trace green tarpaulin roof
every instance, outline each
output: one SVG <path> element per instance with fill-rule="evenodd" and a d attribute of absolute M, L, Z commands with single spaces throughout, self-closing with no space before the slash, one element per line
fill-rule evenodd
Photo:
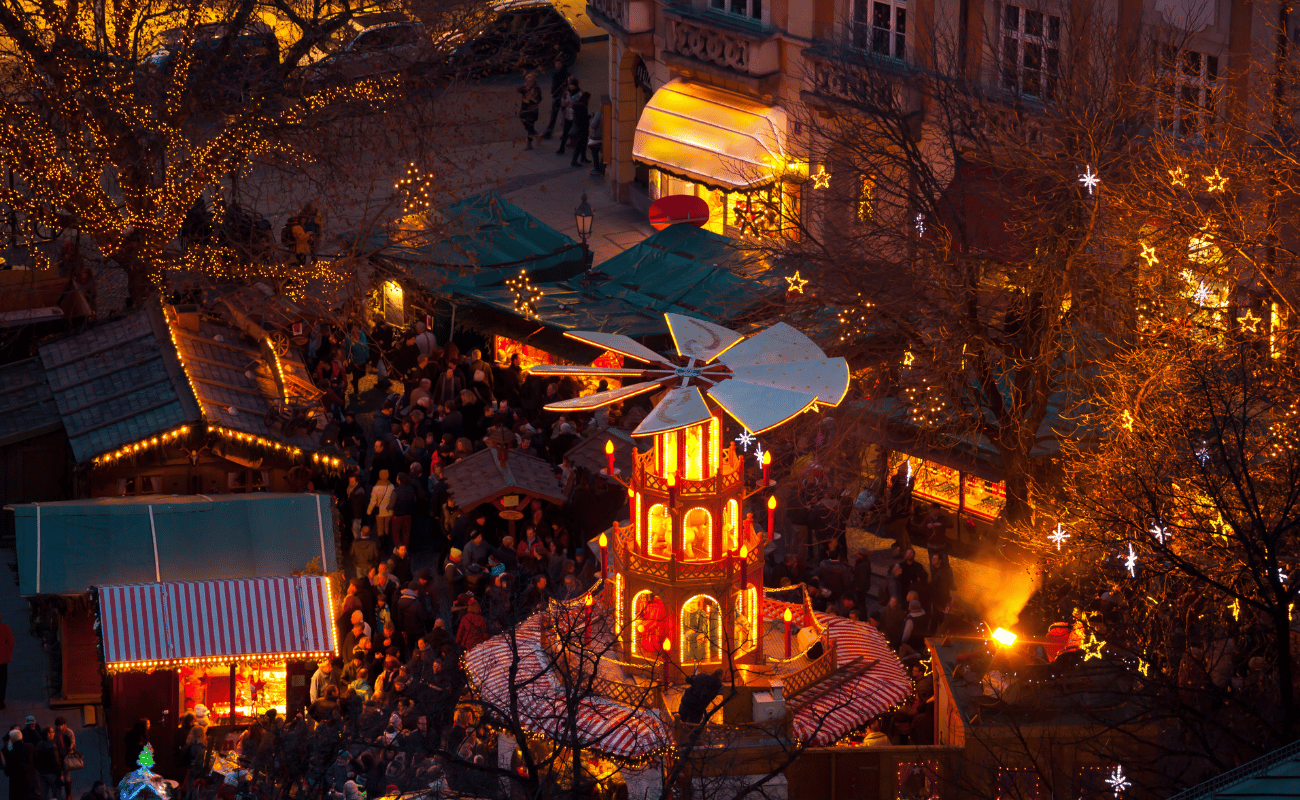
<path fill-rule="evenodd" d="M 723 325 L 778 289 L 774 274 L 764 263 L 752 268 L 741 262 L 730 239 L 687 224 L 677 224 L 659 232 L 595 267 L 594 273 L 551 283 L 532 281 L 540 292 L 528 321 L 561 330 L 596 330 L 640 337 L 668 333 L 662 313 L 669 312 L 708 319 Z M 489 285 L 481 275 L 450 284 L 442 290 L 457 297 L 473 300 L 506 315 L 520 317 L 512 290 L 503 285 Z"/>
<path fill-rule="evenodd" d="M 91 585 L 280 576 L 304 570 L 313 562 L 326 573 L 338 570 L 330 496 L 319 494 L 264 494 L 213 496 L 163 496 L 97 499 L 11 506 L 15 517 L 20 595 L 84 593 Z"/>

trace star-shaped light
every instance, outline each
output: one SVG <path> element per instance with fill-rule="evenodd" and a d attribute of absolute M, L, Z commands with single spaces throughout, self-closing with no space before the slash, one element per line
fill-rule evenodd
<path fill-rule="evenodd" d="M 1199 463 L 1203 466 L 1207 464 L 1210 458 L 1210 453 L 1208 447 L 1204 441 L 1203 441 L 1200 447 L 1195 451 L 1195 455 Z"/>
<path fill-rule="evenodd" d="M 808 282 L 807 280 L 802 278 L 798 270 L 792 276 L 784 278 L 787 282 L 789 286 L 788 291 L 803 294 L 804 288 Z"/>
<path fill-rule="evenodd" d="M 924 236 L 926 228 L 925 223 L 925 215 L 922 213 L 918 213 L 914 219 L 915 228 L 919 236 Z"/>
<path fill-rule="evenodd" d="M 1170 176 L 1171 185 L 1177 187 L 1186 187 L 1186 182 L 1187 174 L 1181 167 L 1177 167 L 1168 171 Z"/>
<path fill-rule="evenodd" d="M 761 444 L 756 444 L 755 449 L 754 455 L 757 462 L 761 467 L 763 460 L 764 451 Z"/>
<path fill-rule="evenodd" d="M 1147 261 L 1148 266 L 1155 266 L 1158 262 L 1158 258 L 1154 247 L 1145 242 L 1141 242 L 1141 249 L 1142 247 L 1141 257 Z"/>
<path fill-rule="evenodd" d="M 831 174 L 825 171 L 824 165 L 819 165 L 818 171 L 810 176 L 813 181 L 815 189 L 824 189 L 828 188 L 831 178 Z"/>
<path fill-rule="evenodd" d="M 1090 165 L 1086 165 L 1085 173 L 1079 176 L 1079 182 L 1085 186 L 1088 190 L 1089 195 L 1092 196 L 1096 187 L 1100 185 L 1100 179 L 1098 174 L 1092 172 Z"/>
<path fill-rule="evenodd" d="M 1255 316 L 1249 308 L 1245 314 L 1238 318 L 1238 322 L 1243 329 L 1253 332 L 1257 332 L 1262 319 Z"/>
<path fill-rule="evenodd" d="M 1135 570 L 1138 558 L 1136 553 L 1134 551 L 1131 542 L 1128 546 L 1128 554 L 1125 560 L 1125 566 L 1129 573 L 1130 577 L 1135 577 Z"/>
<path fill-rule="evenodd" d="M 1166 526 L 1161 525 L 1158 521 L 1154 521 L 1149 532 L 1160 544 L 1164 544 L 1172 535 Z M 1130 544 L 1130 550 L 1132 549 Z"/>
<path fill-rule="evenodd" d="M 1212 193 L 1224 191 L 1228 178 L 1221 175 L 1219 168 L 1216 167 L 1212 175 L 1203 176 L 1208 186 L 1208 191 Z"/>
<path fill-rule="evenodd" d="M 1208 300 L 1210 295 L 1210 290 L 1204 281 L 1200 281 L 1198 287 L 1193 296 L 1193 301 L 1199 306 L 1204 306 Z"/>
<path fill-rule="evenodd" d="M 1106 642 L 1101 640 L 1096 639 L 1095 635 L 1090 633 L 1087 641 L 1083 643 L 1081 649 L 1085 655 L 1085 661 L 1095 659 L 1101 660 L 1103 656 L 1103 652 Z"/>
<path fill-rule="evenodd" d="M 1063 542 L 1070 537 L 1061 524 L 1058 523 L 1048 538 L 1055 544 L 1057 550 L 1060 551 Z"/>
<path fill-rule="evenodd" d="M 756 441 L 756 437 L 747 430 L 742 430 L 740 434 L 736 437 L 736 442 L 742 446 L 742 452 L 747 452 L 750 445 L 751 445 Z"/>
<path fill-rule="evenodd" d="M 1125 789 L 1130 788 L 1131 784 L 1123 774 L 1121 766 L 1116 766 L 1112 773 L 1106 779 L 1106 783 L 1111 786 L 1117 799 Z"/>

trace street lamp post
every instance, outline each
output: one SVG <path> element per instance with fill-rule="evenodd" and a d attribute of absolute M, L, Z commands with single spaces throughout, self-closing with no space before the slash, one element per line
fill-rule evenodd
<path fill-rule="evenodd" d="M 584 266 L 589 268 L 592 257 L 588 242 L 591 232 L 594 213 L 588 202 L 586 194 L 583 193 L 580 203 L 575 210 L 575 216 L 577 231 L 579 235 L 583 252 Z"/>

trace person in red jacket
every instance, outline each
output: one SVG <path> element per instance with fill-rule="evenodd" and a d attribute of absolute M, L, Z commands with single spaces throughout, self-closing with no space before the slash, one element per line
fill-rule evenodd
<path fill-rule="evenodd" d="M 488 639 L 486 620 L 483 615 L 478 600 L 474 599 L 469 602 L 467 611 L 461 620 L 457 630 L 456 641 L 457 645 L 467 651 Z"/>
<path fill-rule="evenodd" d="M 0 621 L 0 709 L 4 709 L 7 689 L 9 663 L 11 662 L 15 644 L 13 633 L 8 625 Z"/>

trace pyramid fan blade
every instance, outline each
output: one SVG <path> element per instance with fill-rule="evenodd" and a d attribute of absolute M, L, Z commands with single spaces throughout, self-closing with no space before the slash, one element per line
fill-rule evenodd
<path fill-rule="evenodd" d="M 822 358 L 820 359 L 770 364 L 759 364 L 743 366 L 733 366 L 732 380 L 764 386 L 816 395 L 818 403 L 837 406 L 847 391 L 849 383 L 848 363 L 842 358 Z"/>
<path fill-rule="evenodd" d="M 545 376 L 579 376 L 602 377 L 635 377 L 644 375 L 653 369 L 636 367 L 628 368 L 562 365 L 538 365 L 528 369 L 529 374 Z"/>
<path fill-rule="evenodd" d="M 709 396 L 752 433 L 760 433 L 787 421 L 814 404 L 817 398 L 812 394 L 756 385 L 729 379 L 722 382 L 708 390 Z"/>
<path fill-rule="evenodd" d="M 790 362 L 825 358 L 824 352 L 808 337 L 784 322 L 779 322 L 772 326 L 736 345 L 720 356 L 719 360 L 731 367 L 746 365 Z"/>
<path fill-rule="evenodd" d="M 660 384 L 656 382 L 634 384 L 590 395 L 559 401 L 547 405 L 543 408 L 548 411 L 590 411 L 615 402 L 660 388 Z"/>
<path fill-rule="evenodd" d="M 679 355 L 696 359 L 702 363 L 707 363 L 743 339 L 743 336 L 723 327 L 697 319 L 666 312 L 665 316 Z"/>
<path fill-rule="evenodd" d="M 604 348 L 628 357 L 648 363 L 667 363 L 663 357 L 623 334 L 585 331 L 568 331 L 565 335 L 594 346 Z"/>
<path fill-rule="evenodd" d="M 670 390 L 633 432 L 634 436 L 648 435 L 678 429 L 708 420 L 711 415 L 702 395 L 695 386 Z"/>

